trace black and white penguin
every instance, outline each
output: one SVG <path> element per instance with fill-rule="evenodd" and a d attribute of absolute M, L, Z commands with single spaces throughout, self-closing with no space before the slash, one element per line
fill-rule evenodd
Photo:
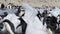
<path fill-rule="evenodd" d="M 5 7 L 3 3 L 1 5 L 0 3 L 0 8 L 3 9 Z"/>
<path fill-rule="evenodd" d="M 19 6 L 18 10 L 16 14 L 16 15 L 20 17 L 19 19 L 21 22 L 22 23 L 18 25 L 17 28 L 22 25 L 22 34 L 25 34 L 27 26 L 27 24 L 23 18 L 22 18 L 25 14 L 25 10 L 21 7 L 23 6 Z"/>

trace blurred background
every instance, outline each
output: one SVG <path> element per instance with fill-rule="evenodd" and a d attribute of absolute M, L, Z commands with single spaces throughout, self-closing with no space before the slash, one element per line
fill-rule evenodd
<path fill-rule="evenodd" d="M 60 0 L 0 0 L 0 3 L 8 4 L 9 3 L 13 3 L 15 5 L 20 5 L 22 3 L 27 3 L 32 6 L 35 7 L 47 6 L 58 6 L 59 8 L 60 4 Z"/>

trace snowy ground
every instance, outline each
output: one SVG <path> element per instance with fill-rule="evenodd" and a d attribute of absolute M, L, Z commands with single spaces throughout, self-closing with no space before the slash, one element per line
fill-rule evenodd
<path fill-rule="evenodd" d="M 26 13 L 25 16 L 23 18 L 26 22 L 29 25 L 27 26 L 26 34 L 48 34 L 48 32 L 46 32 L 46 25 L 44 26 L 42 25 L 42 22 L 38 18 L 36 15 L 37 14 L 37 10 L 35 8 L 32 8 L 32 7 L 26 4 L 22 4 L 23 9 L 25 10 L 25 12 Z M 12 13 L 16 12 L 16 9 L 5 9 L 5 10 L 0 10 L 1 13 L 0 14 L 3 14 L 3 12 L 5 12 L 5 11 L 11 14 Z M 60 14 L 60 12 L 59 13 L 60 9 L 59 9 L 58 8 L 52 11 L 53 12 L 53 11 L 58 11 L 58 12 L 54 12 L 54 14 L 57 14 L 57 15 Z M 41 13 L 43 13 L 41 12 Z M 41 10 L 42 11 L 42 10 Z M 1 11 L 2 11 L 2 12 Z M 56 15 L 55 16 L 56 16 Z M 11 19 L 12 19 L 12 18 Z"/>

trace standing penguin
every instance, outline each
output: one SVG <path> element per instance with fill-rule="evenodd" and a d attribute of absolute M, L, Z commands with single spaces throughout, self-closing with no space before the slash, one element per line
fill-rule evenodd
<path fill-rule="evenodd" d="M 25 14 L 25 10 L 21 7 L 23 6 L 19 6 L 17 13 L 15 13 L 17 17 L 18 15 L 20 18 L 18 19 L 22 22 L 15 28 L 19 28 L 17 27 L 22 26 L 22 34 L 26 34 L 25 33 L 27 26 L 27 24 L 23 18 L 22 18 Z"/>
<path fill-rule="evenodd" d="M 3 9 L 5 7 L 3 3 L 1 5 L 0 3 L 0 8 Z"/>

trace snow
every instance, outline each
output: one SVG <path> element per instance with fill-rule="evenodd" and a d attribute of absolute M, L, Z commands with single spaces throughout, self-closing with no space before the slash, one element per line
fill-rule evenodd
<path fill-rule="evenodd" d="M 38 13 L 37 10 L 26 4 L 22 4 L 23 9 L 25 10 L 25 14 L 24 17 L 22 17 L 26 21 L 27 24 L 29 24 L 27 25 L 27 29 L 25 34 L 49 34 L 46 32 L 46 25 L 44 27 L 41 21 L 40 21 L 36 15 Z M 5 19 L 8 19 L 11 20 L 11 21 L 14 24 L 15 28 L 17 24 L 19 24 L 19 21 L 16 19 L 20 17 L 17 17 L 14 14 L 8 14 L 8 16 Z M 21 28 L 17 30 L 16 30 L 16 32 L 20 32 L 21 30 L 20 30 Z M 12 11 L 11 12 L 12 12 Z M 18 23 L 17 22 L 18 22 Z M 19 30 L 19 31 L 18 31 Z"/>
<path fill-rule="evenodd" d="M 41 21 L 40 21 L 36 15 L 37 15 L 37 10 L 26 4 L 22 4 L 23 9 L 25 9 L 25 14 L 23 18 L 26 22 L 27 23 L 27 27 L 26 32 L 25 34 L 47 34 L 46 29 L 43 25 Z"/>
<path fill-rule="evenodd" d="M 21 26 L 17 29 L 15 28 L 20 24 L 20 20 L 18 20 L 19 16 L 18 18 L 15 14 L 8 14 L 4 19 L 4 20 L 7 19 L 11 21 L 14 25 L 15 29 L 15 32 L 21 33 L 21 29 L 22 31 Z"/>
<path fill-rule="evenodd" d="M 25 3 L 24 3 L 21 5 L 25 11 L 25 14 L 22 18 L 26 21 L 27 25 L 26 33 L 24 34 L 48 34 L 46 31 L 46 25 L 43 26 L 43 23 L 39 20 L 37 16 L 36 16 L 38 12 L 36 9 Z M 12 14 L 18 10 L 14 9 L 6 9 L 4 10 L 0 10 L 1 13 L 0 13 L 1 14 L 3 14 L 4 11 L 5 13 L 5 11 L 9 13 L 4 19 L 8 19 L 13 23 L 15 27 L 15 31 L 17 32 L 21 32 L 21 28 L 20 26 L 17 30 L 16 28 L 19 23 L 20 25 L 20 21 L 18 20 L 19 16 L 18 18 L 15 14 Z M 58 8 L 54 9 L 53 11 L 49 11 L 55 16 L 58 16 L 56 15 L 60 14 L 60 11 L 59 13 L 60 9 Z M 42 9 L 38 10 L 41 12 L 39 13 L 43 13 L 44 10 Z M 5 30 L 4 28 L 3 30 Z M 2 11 L 3 12 L 1 12 L 1 11 Z"/>
<path fill-rule="evenodd" d="M 3 15 L 4 12 L 6 12 L 10 14 L 12 14 L 16 12 L 18 10 L 16 9 L 10 9 L 4 8 L 6 9 L 0 9 L 0 15 Z M 4 34 L 6 31 L 5 25 L 4 25 L 2 30 L 1 30 Z M 20 29 L 22 28 L 20 27 L 16 30 L 20 30 L 16 32 L 18 32 L 22 31 Z M 11 16 L 6 17 L 11 19 L 13 18 L 10 18 Z M 15 17 L 14 16 L 14 18 L 15 18 Z"/>
<path fill-rule="evenodd" d="M 28 24 L 26 32 L 26 34 L 47 34 L 45 26 L 43 26 L 42 22 L 39 20 L 37 16 L 36 16 L 34 20 L 34 22 Z"/>
<path fill-rule="evenodd" d="M 54 10 L 50 11 L 56 18 L 60 13 L 60 10 L 57 6 Z"/>
<path fill-rule="evenodd" d="M 11 14 L 16 12 L 18 10 L 16 9 L 9 9 L 5 8 L 7 9 L 0 9 L 0 14 L 1 16 L 4 12 L 11 13 Z"/>
<path fill-rule="evenodd" d="M 36 11 L 38 10 L 36 10 L 27 4 L 26 5 L 25 3 L 21 5 L 25 11 L 25 14 L 23 18 L 27 23 L 31 23 L 35 17 L 38 12 Z"/>

